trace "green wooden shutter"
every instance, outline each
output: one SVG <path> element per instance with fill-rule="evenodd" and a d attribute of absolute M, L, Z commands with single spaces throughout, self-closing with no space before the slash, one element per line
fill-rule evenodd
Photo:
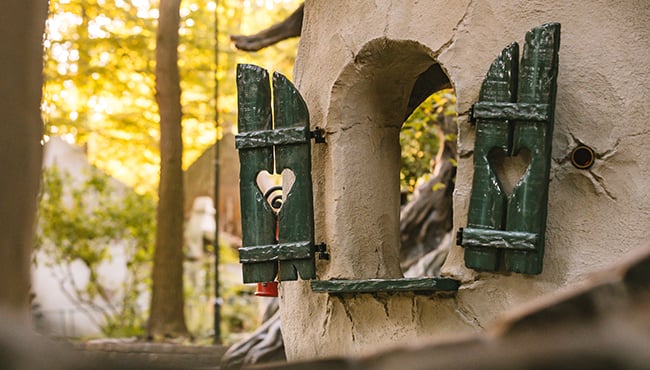
<path fill-rule="evenodd" d="M 276 169 L 279 173 L 286 169 L 292 170 L 296 180 L 287 194 L 279 213 L 279 243 L 291 252 L 279 258 L 279 280 L 297 280 L 299 272 L 302 279 L 310 279 L 315 278 L 313 201 L 311 175 L 311 151 L 309 137 L 309 115 L 306 104 L 294 86 L 282 75 L 276 72 L 273 76 L 275 123 L 275 130 L 295 130 L 300 133 L 299 141 L 283 145 L 276 145 L 275 157 L 276 161 Z"/>
<path fill-rule="evenodd" d="M 273 90 L 274 121 L 271 112 L 271 93 L 268 72 L 260 67 L 249 65 L 237 65 L 238 107 L 239 111 L 238 122 L 239 133 L 236 137 L 236 145 L 239 151 L 241 165 L 240 180 L 243 244 L 239 251 L 240 261 L 243 265 L 243 283 L 274 281 L 276 277 L 280 280 L 315 279 L 315 251 L 314 238 L 309 117 L 306 105 L 296 88 L 281 74 L 275 73 L 273 77 Z M 284 193 L 282 205 L 277 216 L 258 187 L 256 180 L 259 172 L 280 173 L 286 169 L 291 170 L 296 179 L 289 191 Z M 278 228 L 278 240 L 276 240 L 276 224 Z"/>
<path fill-rule="evenodd" d="M 459 244 L 465 247 L 465 266 L 478 270 L 515 272 L 529 274 L 541 273 L 544 250 L 549 176 L 551 160 L 551 143 L 553 130 L 560 33 L 560 24 L 550 23 L 533 29 L 526 34 L 521 65 L 518 64 L 519 48 L 517 43 L 509 44 L 492 64 L 481 88 L 479 100 L 472 108 L 472 118 L 476 120 L 476 138 L 474 156 L 474 175 L 468 215 L 468 226 L 459 231 Z M 519 155 L 522 150 L 528 150 L 531 154 L 530 164 L 510 195 L 507 195 L 490 159 L 493 152 L 500 151 L 509 156 Z"/>

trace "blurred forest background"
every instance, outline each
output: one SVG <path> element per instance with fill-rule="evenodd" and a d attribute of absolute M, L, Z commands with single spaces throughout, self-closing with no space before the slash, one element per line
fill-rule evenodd
<path fill-rule="evenodd" d="M 155 40 L 158 15 L 157 0 L 51 0 L 45 39 L 45 79 L 43 109 L 46 136 L 63 136 L 76 143 L 86 146 L 91 163 L 133 188 L 139 193 L 156 194 L 159 166 L 159 119 L 155 96 Z M 287 16 L 300 2 L 296 0 L 182 0 L 181 5 L 180 42 L 178 47 L 183 109 L 183 162 L 185 169 L 236 122 L 236 93 L 235 66 L 239 63 L 255 63 L 291 77 L 298 39 L 289 40 L 255 53 L 242 53 L 231 46 L 229 35 L 251 33 L 275 23 Z M 219 84 L 219 131 L 215 123 L 215 74 Z M 215 68 L 215 27 L 218 21 L 219 67 Z"/>
<path fill-rule="evenodd" d="M 62 320 L 67 322 L 42 323 L 58 335 L 82 335 L 85 331 L 71 327 L 86 319 L 74 315 L 78 311 L 99 328 L 98 336 L 142 335 L 146 332 L 147 302 L 150 290 L 160 163 L 160 118 L 156 101 L 155 50 L 159 11 L 157 0 L 51 0 L 44 39 L 44 78 L 42 112 L 45 125 L 44 145 L 54 138 L 81 147 L 92 167 L 81 181 L 59 167 L 66 167 L 59 163 L 45 168 L 34 265 L 47 267 L 68 299 L 79 307 L 74 313 L 61 310 L 44 321 Z M 236 126 L 236 87 L 235 68 L 238 63 L 255 63 L 291 77 L 298 39 L 289 40 L 255 53 L 240 53 L 231 44 L 229 35 L 252 33 L 278 22 L 298 6 L 298 0 L 182 0 L 180 7 L 178 58 L 182 93 L 183 170 L 187 168 L 202 154 Z M 241 285 L 239 276 L 226 275 L 220 294 L 224 301 L 222 329 L 226 342 L 238 339 L 236 333 L 251 331 L 259 324 L 259 315 L 253 299 L 246 299 L 252 289 Z M 190 330 L 196 338 L 212 335 L 212 286 L 209 259 L 199 266 L 205 270 L 200 285 L 185 283 L 186 318 Z M 236 251 L 225 243 L 220 250 L 223 264 L 237 263 Z M 107 265 L 115 265 L 117 259 L 126 266 L 118 266 L 121 281 L 115 282 Z M 47 316 L 47 307 L 36 293 L 37 315 Z M 117 240 L 128 240 L 119 248 L 114 247 Z M 215 87 L 218 82 L 218 103 L 215 99 Z M 116 200 L 116 191 L 125 194 Z"/>

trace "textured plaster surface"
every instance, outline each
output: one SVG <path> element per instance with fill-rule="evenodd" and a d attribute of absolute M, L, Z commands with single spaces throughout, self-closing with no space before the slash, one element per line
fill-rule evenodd
<path fill-rule="evenodd" d="M 459 157 L 454 204 L 454 228 L 465 226 L 471 184 L 474 128 L 467 123 L 467 109 L 476 101 L 483 77 L 492 61 L 509 42 L 521 42 L 527 30 L 546 22 L 561 22 L 562 34 L 544 272 L 536 276 L 477 273 L 464 267 L 461 248 L 453 247 L 442 273 L 462 280 L 460 292 L 451 297 L 405 294 L 383 295 L 364 294 L 338 297 L 312 293 L 307 282 L 282 282 L 281 305 L 286 352 L 290 360 L 370 352 L 395 343 L 445 338 L 451 335 L 479 331 L 503 313 L 541 295 L 550 294 L 642 246 L 650 239 L 650 146 L 650 109 L 650 3 L 644 1 L 609 2 L 598 0 L 578 2 L 554 1 L 418 1 L 414 0 L 334 1 L 307 0 L 302 35 L 294 77 L 310 109 L 312 126 L 325 127 L 328 144 L 313 147 L 316 241 L 328 243 L 332 259 L 318 262 L 319 279 L 357 279 L 400 276 L 398 257 L 399 200 L 398 195 L 399 129 L 410 90 L 417 76 L 433 63 L 440 63 L 457 90 L 459 119 Z M 577 170 L 569 162 L 569 152 L 579 143 L 591 146 L 598 153 L 595 165 L 589 170 Z"/>

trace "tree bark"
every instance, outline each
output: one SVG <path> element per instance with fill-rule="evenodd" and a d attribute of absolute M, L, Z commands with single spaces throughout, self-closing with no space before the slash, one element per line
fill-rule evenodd
<path fill-rule="evenodd" d="M 177 50 L 179 37 L 178 33 L 180 18 L 179 12 L 181 0 L 160 0 L 159 23 L 157 33 L 156 58 L 156 96 L 159 108 L 161 133 L 160 142 L 161 161 L 158 210 L 153 272 L 153 283 L 148 332 L 150 338 L 156 340 L 168 337 L 184 337 L 189 336 L 184 316 L 182 248 L 183 242 L 183 188 L 182 165 L 182 128 L 181 124 L 182 112 L 180 100 L 180 82 Z"/>
<path fill-rule="evenodd" d="M 300 36 L 301 32 L 304 13 L 304 2 L 288 17 L 284 20 L 254 35 L 232 35 L 231 38 L 237 48 L 244 51 L 257 51 L 289 38 Z"/>
<path fill-rule="evenodd" d="M 263 324 L 248 337 L 246 339 L 232 345 L 223 356 L 220 363 L 220 368 L 235 370 L 240 369 L 245 366 L 267 362 L 273 362 L 286 361 L 284 349 L 284 344 L 281 332 L 281 321 L 279 309 L 279 298 L 273 298 L 273 300 L 266 309 L 264 316 Z"/>
<path fill-rule="evenodd" d="M 29 315 L 30 266 L 42 157 L 42 148 L 41 144 L 43 128 L 40 112 L 41 95 L 43 80 L 43 34 L 48 4 L 47 0 L 3 0 L 0 4 L 0 133 L 0 236 L 0 308 L 4 315 L 16 316 L 18 322 L 27 323 Z"/>
<path fill-rule="evenodd" d="M 437 120 L 438 124 L 439 150 L 436 156 L 430 180 L 419 186 L 416 190 L 411 201 L 402 208 L 400 216 L 400 236 L 401 240 L 400 257 L 402 270 L 405 271 L 415 264 L 424 256 L 440 247 L 443 241 L 453 226 L 453 219 L 452 204 L 456 170 L 455 161 L 457 157 L 457 146 L 455 140 L 447 140 L 446 137 L 453 136 L 457 131 L 457 127 L 454 117 L 444 116 Z"/>

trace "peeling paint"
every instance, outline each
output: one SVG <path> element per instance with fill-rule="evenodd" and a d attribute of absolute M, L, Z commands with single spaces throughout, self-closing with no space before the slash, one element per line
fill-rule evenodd
<path fill-rule="evenodd" d="M 356 341 L 355 332 L 355 322 L 351 313 L 348 303 L 347 303 L 345 298 L 343 297 L 336 296 L 336 297 L 339 301 L 343 307 L 345 312 L 346 316 L 350 322 L 350 327 L 351 337 L 353 342 Z"/>
<path fill-rule="evenodd" d="M 604 194 L 613 201 L 617 200 L 617 197 L 609 190 L 603 177 L 598 175 L 591 170 L 588 171 L 589 176 L 587 176 L 590 180 L 596 191 L 600 194 Z"/>
<path fill-rule="evenodd" d="M 419 309 L 418 302 L 415 295 L 411 298 L 411 321 L 418 324 L 419 326 L 421 323 L 419 313 Z"/>
<path fill-rule="evenodd" d="M 332 314 L 332 305 L 333 303 L 330 296 L 328 294 L 327 298 L 325 306 L 326 306 L 326 310 L 324 320 L 321 326 L 322 330 L 320 337 L 326 337 L 327 333 L 328 328 L 329 330 L 329 324 Z"/>
<path fill-rule="evenodd" d="M 473 0 L 470 0 L 465 11 L 460 19 L 454 27 L 452 35 L 447 42 L 446 42 L 434 53 L 434 57 L 438 57 L 439 55 L 443 53 L 453 45 L 455 41 L 457 36 L 457 32 L 459 31 L 460 27 L 466 25 L 466 20 L 470 11 L 473 7 Z M 449 77 L 449 74 L 446 70 L 445 72 Z M 452 83 L 453 85 L 453 80 Z"/>
<path fill-rule="evenodd" d="M 390 317 L 389 308 L 389 297 L 379 294 L 372 294 L 373 298 L 379 302 L 382 306 L 385 314 L 388 319 Z"/>
<path fill-rule="evenodd" d="M 456 303 L 456 307 L 455 311 L 462 320 L 470 326 L 480 330 L 484 329 L 477 317 L 470 312 L 470 311 L 463 307 L 463 305 L 459 303 L 457 299 L 455 299 Z"/>

